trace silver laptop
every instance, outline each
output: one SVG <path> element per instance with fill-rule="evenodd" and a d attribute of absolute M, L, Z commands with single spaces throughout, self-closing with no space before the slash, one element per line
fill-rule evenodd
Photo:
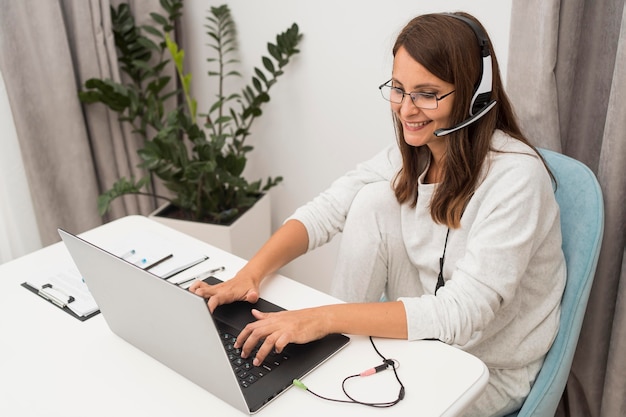
<path fill-rule="evenodd" d="M 126 261 L 66 231 L 59 229 L 60 235 L 96 302 L 107 324 L 115 334 L 237 409 L 250 414 L 255 413 L 292 385 L 293 379 L 300 379 L 346 345 L 349 340 L 348 336 L 335 334 L 314 342 L 301 345 L 291 344 L 280 354 L 271 355 L 261 367 L 255 367 L 241 358 L 239 352 L 232 345 L 236 336 L 245 325 L 254 319 L 250 312 L 252 307 L 265 311 L 278 311 L 283 309 L 262 299 L 253 306 L 248 303 L 240 302 L 218 307 L 212 315 L 209 311 L 206 300 Z M 210 277 L 208 283 L 220 282 L 216 278 Z"/>

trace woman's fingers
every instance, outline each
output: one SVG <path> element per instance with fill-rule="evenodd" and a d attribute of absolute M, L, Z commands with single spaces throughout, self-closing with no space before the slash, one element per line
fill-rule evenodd
<path fill-rule="evenodd" d="M 233 279 L 212 286 L 201 281 L 194 282 L 189 288 L 190 291 L 197 295 L 208 299 L 208 307 L 212 313 L 218 305 L 228 304 L 237 301 L 247 301 L 251 303 L 257 303 L 259 296 L 258 289 L 252 284 L 248 282 L 241 282 L 241 280 Z"/>
<path fill-rule="evenodd" d="M 253 364 L 258 367 L 272 351 L 279 353 L 290 343 L 296 343 L 300 344 L 309 342 L 325 336 L 316 325 L 316 321 L 313 317 L 312 310 L 303 310 L 285 311 L 274 313 L 263 313 L 253 308 L 252 313 L 257 321 L 248 324 L 238 335 L 235 347 L 242 348 L 242 357 L 247 359 L 258 347 Z"/>

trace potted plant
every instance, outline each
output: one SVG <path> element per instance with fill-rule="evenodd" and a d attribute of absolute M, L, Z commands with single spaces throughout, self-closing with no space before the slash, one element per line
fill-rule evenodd
<path fill-rule="evenodd" d="M 83 103 L 102 103 L 118 114 L 123 123 L 129 123 L 142 145 L 138 152 L 142 161 L 140 165 L 147 174 L 141 178 L 121 178 L 99 197 L 98 206 L 101 215 L 105 214 L 113 200 L 125 194 L 137 194 L 165 200 L 168 206 L 161 211 L 161 216 L 223 226 L 231 225 L 260 200 L 270 189 L 282 181 L 281 177 L 249 182 L 243 175 L 248 153 L 254 149 L 247 141 L 252 123 L 262 114 L 261 107 L 270 100 L 269 91 L 293 56 L 300 52 L 297 48 L 302 36 L 296 24 L 276 36 L 276 44 L 268 43 L 269 56 L 262 56 L 263 69 L 255 68 L 251 81 L 237 93 L 226 92 L 226 78 L 242 76 L 234 67 L 238 62 L 235 56 L 237 49 L 235 25 L 228 6 L 211 7 L 207 19 L 209 45 L 215 55 L 207 59 L 212 67 L 207 76 L 216 78 L 217 90 L 210 108 L 203 114 L 198 113 L 197 104 L 191 93 L 191 75 L 184 70 L 184 52 L 170 35 L 175 21 L 182 13 L 183 0 L 161 0 L 161 4 L 167 16 L 151 12 L 152 24 L 137 26 L 126 3 L 111 8 L 112 26 L 121 71 L 128 81 L 124 82 L 93 78 L 86 81 L 78 96 Z M 154 190 L 155 181 L 159 181 L 169 191 L 169 195 L 157 195 Z M 176 68 L 177 80 L 165 75 L 164 70 L 172 62 Z"/>

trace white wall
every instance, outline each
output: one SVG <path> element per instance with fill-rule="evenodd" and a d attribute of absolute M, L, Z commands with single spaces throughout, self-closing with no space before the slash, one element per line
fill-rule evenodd
<path fill-rule="evenodd" d="M 31 252 L 42 247 L 35 214 L 30 195 L 30 191 L 23 163 L 16 130 L 5 86 L 4 79 L 0 72 L 0 211 L 0 264 Z"/>
<path fill-rule="evenodd" d="M 377 86 L 391 77 L 391 48 L 398 32 L 415 15 L 431 12 L 467 11 L 480 19 L 490 34 L 504 77 L 508 55 L 510 14 L 512 0 L 441 0 L 437 1 L 397 0 L 325 0 L 305 1 L 283 0 L 227 0 L 239 33 L 240 71 L 247 83 L 255 66 L 262 68 L 261 55 L 267 55 L 266 46 L 268 41 L 275 42 L 275 35 L 296 22 L 304 36 L 300 46 L 301 53 L 286 67 L 285 74 L 270 92 L 271 100 L 254 126 L 250 144 L 254 146 L 246 173 L 249 179 L 280 175 L 285 178 L 283 183 L 272 190 L 272 218 L 274 230 L 298 207 L 326 188 L 333 180 L 395 139 L 388 105 L 380 96 Z M 223 4 L 214 0 L 187 0 L 185 4 L 183 32 L 188 68 L 194 76 L 192 84 L 201 112 L 208 108 L 209 99 L 214 93 L 206 74 L 208 70 L 205 21 L 210 6 Z M 337 237 L 333 242 L 302 257 L 283 269 L 283 274 L 324 291 L 328 290 L 338 242 Z"/>

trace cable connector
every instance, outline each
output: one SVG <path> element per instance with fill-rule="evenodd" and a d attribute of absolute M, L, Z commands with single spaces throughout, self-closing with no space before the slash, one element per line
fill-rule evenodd
<path fill-rule="evenodd" d="M 299 379 L 294 379 L 292 382 L 293 385 L 297 387 L 306 391 L 308 389 L 305 384 L 300 381 Z"/>

